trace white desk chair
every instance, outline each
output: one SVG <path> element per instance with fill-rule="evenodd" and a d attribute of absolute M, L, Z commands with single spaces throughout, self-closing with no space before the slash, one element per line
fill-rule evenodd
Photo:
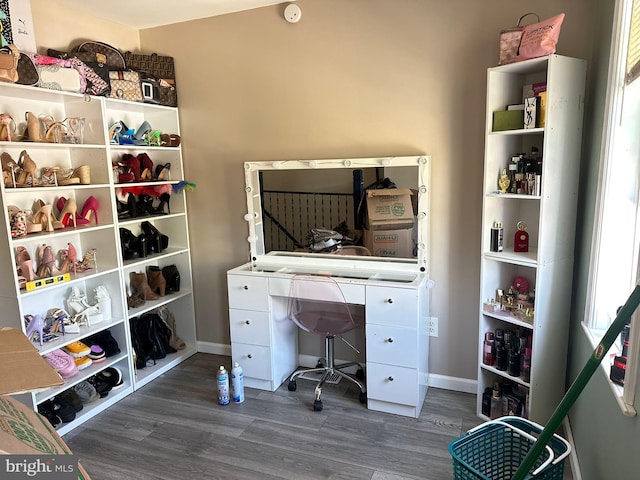
<path fill-rule="evenodd" d="M 359 378 L 364 379 L 364 371 L 362 365 L 357 362 L 349 362 L 335 366 L 334 349 L 334 340 L 336 336 L 364 325 L 364 310 L 361 306 L 351 305 L 347 302 L 338 283 L 331 277 L 315 275 L 295 275 L 292 280 L 289 296 L 288 311 L 288 317 L 304 330 L 316 334 L 325 336 L 325 365 L 320 364 L 315 368 L 305 368 L 296 370 L 289 378 L 288 390 L 293 391 L 297 390 L 296 377 L 305 373 L 320 372 L 321 376 L 316 386 L 315 391 L 314 411 L 321 411 L 323 407 L 321 396 L 322 386 L 332 376 L 337 375 L 354 383 L 360 388 L 360 403 L 366 403 L 366 388 L 363 382 Z M 359 367 L 355 377 L 340 370 L 356 365 Z M 359 353 L 357 349 L 343 339 L 349 346 Z"/>

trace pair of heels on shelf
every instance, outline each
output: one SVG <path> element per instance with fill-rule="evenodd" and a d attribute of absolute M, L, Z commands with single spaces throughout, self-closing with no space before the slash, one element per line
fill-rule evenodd
<path fill-rule="evenodd" d="M 72 316 L 72 320 L 78 324 L 92 326 L 112 318 L 111 302 L 111 298 L 107 289 L 102 284 L 93 289 L 94 299 L 93 303 L 89 302 L 86 294 L 77 287 L 72 287 L 71 291 L 66 300 L 67 307 Z"/>
<path fill-rule="evenodd" d="M 170 175 L 171 163 L 159 164 L 155 166 L 148 154 L 143 152 L 137 155 L 126 153 L 122 155 L 121 159 L 113 164 L 114 172 L 116 175 L 117 183 L 126 183 L 150 181 L 165 181 L 170 180 Z"/>
<path fill-rule="evenodd" d="M 5 187 L 22 187 L 35 186 L 38 184 L 36 176 L 37 166 L 25 149 L 20 153 L 17 163 L 8 152 L 3 152 L 0 156 L 2 166 L 3 176 Z M 45 173 L 49 173 L 47 170 Z"/>
<path fill-rule="evenodd" d="M 30 341 L 38 341 L 41 346 L 46 342 L 54 339 L 60 334 L 65 335 L 69 330 L 66 323 L 68 321 L 69 315 L 62 309 L 55 308 L 49 310 L 45 318 L 38 314 L 34 315 L 28 314 L 24 316 L 26 327 L 25 334 Z"/>
<path fill-rule="evenodd" d="M 83 144 L 85 117 L 68 117 L 61 121 L 56 121 L 51 115 L 41 115 L 37 116 L 31 112 L 26 112 L 25 117 L 27 126 L 22 140 L 34 142 L 61 143 Z"/>
<path fill-rule="evenodd" d="M 154 225 L 149 222 L 142 222 L 141 227 L 142 233 L 136 237 L 130 230 L 120 226 L 120 235 L 122 254 L 124 260 L 129 260 L 137 257 L 142 258 L 146 258 L 149 254 L 160 253 L 168 247 L 169 239 L 167 235 L 161 233 Z"/>
<path fill-rule="evenodd" d="M 71 198 L 59 197 L 56 203 L 56 206 L 59 212 L 59 222 L 65 227 L 76 227 L 79 225 L 90 225 L 92 217 L 95 217 L 95 224 L 98 225 L 98 216 L 97 212 L 99 207 L 99 201 L 93 196 L 89 196 L 84 203 L 78 215 L 78 207 L 75 199 Z"/>
<path fill-rule="evenodd" d="M 59 250 L 58 255 L 61 261 L 60 267 L 56 267 L 56 257 L 51 246 L 42 243 L 37 250 L 38 268 L 35 274 L 40 278 L 45 278 L 59 275 L 71 272 L 77 273 L 77 253 L 75 248 L 71 243 L 67 243 L 67 249 Z"/>
<path fill-rule="evenodd" d="M 148 194 L 140 194 L 137 200 L 133 193 L 120 190 L 116 190 L 117 207 L 118 217 L 120 219 L 136 218 L 140 217 L 170 214 L 170 194 L 166 192 L 159 195 L 159 204 L 154 207 L 154 197 Z"/>

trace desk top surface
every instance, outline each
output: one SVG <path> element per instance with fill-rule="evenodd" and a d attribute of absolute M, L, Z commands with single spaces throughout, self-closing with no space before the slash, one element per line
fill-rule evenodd
<path fill-rule="evenodd" d="M 368 283 L 372 282 L 409 284 L 419 284 L 428 277 L 425 273 L 417 272 L 415 262 L 373 260 L 360 257 L 339 256 L 277 252 L 277 254 L 270 254 L 258 257 L 256 261 L 247 263 L 233 269 L 228 273 L 247 273 L 251 274 L 288 277 L 298 274 L 307 274 L 324 275 L 348 281 Z"/>

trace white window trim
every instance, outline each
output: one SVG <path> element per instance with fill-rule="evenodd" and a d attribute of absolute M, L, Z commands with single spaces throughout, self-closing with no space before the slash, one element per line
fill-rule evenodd
<path fill-rule="evenodd" d="M 595 315 L 595 306 L 594 301 L 600 253 L 600 244 L 605 206 L 603 199 L 609 180 L 609 168 L 613 158 L 615 140 L 613 133 L 622 116 L 623 96 L 617 93 L 624 87 L 628 32 L 633 1 L 616 0 L 608 76 L 603 133 L 595 210 L 589 275 L 584 319 L 582 323 L 583 329 L 595 349 L 599 343 L 601 338 L 596 338 L 593 331 L 589 328 Z M 614 384 L 609 378 L 610 365 L 604 362 L 600 364 L 610 386 L 613 394 L 624 415 L 633 416 L 637 414 L 634 404 L 638 373 L 638 356 L 640 352 L 640 316 L 636 310 L 632 318 L 631 336 L 627 358 L 635 359 L 627 364 L 624 389 Z M 640 272 L 640 264 L 637 271 Z"/>

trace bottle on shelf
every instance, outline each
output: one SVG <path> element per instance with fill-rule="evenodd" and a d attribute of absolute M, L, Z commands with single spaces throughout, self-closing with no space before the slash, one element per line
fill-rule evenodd
<path fill-rule="evenodd" d="M 526 222 L 520 221 L 517 224 L 517 229 L 514 235 L 514 252 L 529 252 L 529 234 L 526 230 L 527 226 Z"/>
<path fill-rule="evenodd" d="M 486 332 L 485 335 L 483 354 L 483 363 L 486 365 L 493 366 L 495 363 L 495 355 L 494 336 L 494 332 Z"/>
<path fill-rule="evenodd" d="M 494 383 L 492 395 L 491 400 L 490 417 L 492 420 L 498 418 L 502 415 L 502 411 L 503 407 L 502 402 L 502 396 L 500 390 L 498 382 Z"/>
<path fill-rule="evenodd" d="M 491 411 L 492 388 L 490 387 L 486 387 L 484 392 L 482 396 L 482 408 L 481 410 L 482 414 L 486 416 L 486 417 L 490 417 Z"/>
<path fill-rule="evenodd" d="M 495 252 L 503 252 L 503 230 L 502 223 L 498 221 L 494 221 L 493 225 L 491 229 L 490 247 L 490 251 Z"/>
<path fill-rule="evenodd" d="M 530 382 L 531 364 L 531 348 L 527 347 L 523 356 L 523 360 L 522 375 L 524 382 Z"/>

